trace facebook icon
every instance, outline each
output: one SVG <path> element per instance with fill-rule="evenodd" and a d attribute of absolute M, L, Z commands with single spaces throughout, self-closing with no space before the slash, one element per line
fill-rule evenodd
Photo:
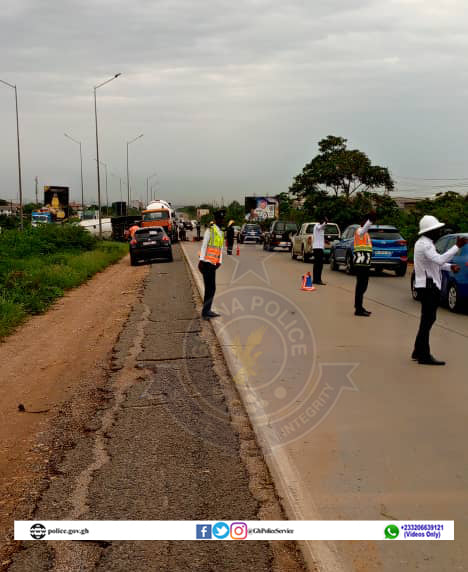
<path fill-rule="evenodd" d="M 212 525 L 210 524 L 197 524 L 196 527 L 196 539 L 211 539 L 212 537 Z"/>

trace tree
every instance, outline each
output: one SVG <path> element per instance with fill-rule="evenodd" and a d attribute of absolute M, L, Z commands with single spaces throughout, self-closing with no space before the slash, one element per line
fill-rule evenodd
<path fill-rule="evenodd" d="M 237 225 L 243 224 L 245 217 L 245 208 L 237 201 L 232 201 L 226 208 L 226 212 L 225 219 L 226 225 L 230 220 L 234 220 Z"/>
<path fill-rule="evenodd" d="M 357 191 L 363 192 L 373 189 L 384 188 L 388 193 L 394 189 L 394 183 L 387 168 L 372 164 L 366 154 L 361 151 L 347 149 L 347 139 L 330 135 L 319 142 L 319 154 L 306 164 L 301 173 L 295 177 L 294 181 L 289 190 L 293 195 L 303 198 L 315 193 L 332 191 L 337 197 L 341 194 L 348 200 Z"/>

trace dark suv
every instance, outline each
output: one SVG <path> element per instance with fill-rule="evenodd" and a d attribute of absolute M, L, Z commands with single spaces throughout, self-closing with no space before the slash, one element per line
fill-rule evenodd
<path fill-rule="evenodd" d="M 257 243 L 261 243 L 263 240 L 263 234 L 260 225 L 253 223 L 245 223 L 242 227 L 239 233 L 238 238 L 239 243 L 245 243 L 251 241 Z"/>
<path fill-rule="evenodd" d="M 297 232 L 297 225 L 292 222 L 278 220 L 272 223 L 269 231 L 264 234 L 264 242 L 263 249 L 271 251 L 276 247 L 287 248 L 290 252 L 292 248 L 292 241 L 291 236 Z"/>
<path fill-rule="evenodd" d="M 134 266 L 141 260 L 145 261 L 157 258 L 162 258 L 172 262 L 173 258 L 170 239 L 163 228 L 158 226 L 144 227 L 137 230 L 129 244 L 131 266 Z"/>

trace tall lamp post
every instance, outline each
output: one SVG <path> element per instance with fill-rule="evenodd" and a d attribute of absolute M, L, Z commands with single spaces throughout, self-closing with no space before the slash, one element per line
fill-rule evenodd
<path fill-rule="evenodd" d="M 157 177 L 157 173 L 154 173 L 154 174 L 146 178 L 146 203 L 148 206 L 149 202 L 149 181 L 155 177 L 156 175 Z"/>
<path fill-rule="evenodd" d="M 101 208 L 100 180 L 99 157 L 99 149 L 98 132 L 97 109 L 97 102 L 96 93 L 97 89 L 107 84 L 117 78 L 122 74 L 118 73 L 111 78 L 94 87 L 94 101 L 95 119 L 96 141 L 96 152 L 97 174 L 98 198 L 98 206 L 99 228 L 99 237 L 102 238 L 102 231 Z"/>
<path fill-rule="evenodd" d="M 127 213 L 128 215 L 128 210 L 130 207 L 130 189 L 129 168 L 129 145 L 134 142 L 143 137 L 143 133 L 131 140 L 126 143 L 127 147 Z"/>
<path fill-rule="evenodd" d="M 108 199 L 108 175 L 107 164 L 101 161 L 99 161 L 100 165 L 104 166 L 105 170 L 105 184 L 106 204 L 106 216 L 108 216 L 108 210 L 109 206 Z"/>
<path fill-rule="evenodd" d="M 18 167 L 19 195 L 20 211 L 20 229 L 23 230 L 23 202 L 22 185 L 21 164 L 20 147 L 19 124 L 18 104 L 17 89 L 16 85 L 11 84 L 1 79 L 0 82 L 9 87 L 14 89 L 15 95 L 16 116 L 17 136 L 17 145 Z"/>
<path fill-rule="evenodd" d="M 82 148 L 82 142 L 75 139 L 66 133 L 64 133 L 64 136 L 79 145 L 80 155 L 80 163 L 81 185 L 81 199 L 82 215 L 84 218 L 84 194 L 83 173 L 83 169 Z"/>

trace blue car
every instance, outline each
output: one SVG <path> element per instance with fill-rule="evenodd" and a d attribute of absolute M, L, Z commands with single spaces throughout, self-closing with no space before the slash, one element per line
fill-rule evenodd
<path fill-rule="evenodd" d="M 393 270 L 397 276 L 404 276 L 406 272 L 408 259 L 407 243 L 396 227 L 385 225 L 372 225 L 368 231 L 371 238 L 373 247 L 371 261 L 371 267 L 380 273 L 383 269 Z M 347 227 L 343 233 L 340 240 L 333 243 L 331 248 L 330 257 L 330 268 L 337 271 L 342 264 L 346 267 L 346 271 L 351 275 L 354 271 L 353 262 L 354 240 L 354 235 L 359 225 L 355 224 Z"/>
<path fill-rule="evenodd" d="M 458 311 L 467 306 L 468 296 L 468 243 L 463 248 L 459 250 L 456 256 L 452 259 L 451 263 L 456 264 L 460 266 L 460 270 L 457 274 L 447 270 L 442 270 L 441 302 L 454 312 Z M 436 249 L 441 255 L 455 244 L 458 236 L 462 236 L 468 238 L 468 233 L 461 233 L 457 234 L 449 234 L 442 237 L 436 242 Z M 418 300 L 418 293 L 414 286 L 414 270 L 411 277 L 411 287 L 413 298 Z"/>

